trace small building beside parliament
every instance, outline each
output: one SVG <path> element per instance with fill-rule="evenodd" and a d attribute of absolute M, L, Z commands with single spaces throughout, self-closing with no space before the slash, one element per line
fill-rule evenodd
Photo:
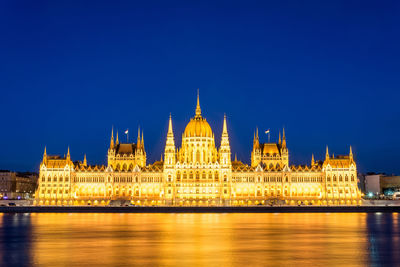
<path fill-rule="evenodd" d="M 139 132 L 136 143 L 120 143 L 117 132 L 115 139 L 112 130 L 109 149 L 107 166 L 89 165 L 85 157 L 83 161 L 71 161 L 69 149 L 65 157 L 48 155 L 45 149 L 40 168 L 39 179 L 35 199 L 35 205 L 107 205 L 114 201 L 129 201 L 135 205 L 147 206 L 156 205 L 193 206 L 242 205 L 263 205 L 273 203 L 285 203 L 289 205 L 307 204 L 312 205 L 360 205 L 361 193 L 357 185 L 357 170 L 351 149 L 347 156 L 330 156 L 327 147 L 325 160 L 316 162 L 313 157 L 309 166 L 294 166 L 289 164 L 289 151 L 284 130 L 277 143 L 259 143 L 258 131 L 254 134 L 253 147 L 251 154 L 251 166 L 236 160 L 232 161 L 226 117 L 223 121 L 221 143 L 217 149 L 213 131 L 201 112 L 199 97 L 197 97 L 197 104 L 194 117 L 188 123 L 182 136 L 182 143 L 180 147 L 175 146 L 174 134 L 171 115 L 170 117 L 163 160 L 147 165 L 143 134 Z"/>

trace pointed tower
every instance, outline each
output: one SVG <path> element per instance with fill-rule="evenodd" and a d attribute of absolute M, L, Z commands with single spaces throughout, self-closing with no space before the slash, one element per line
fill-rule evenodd
<path fill-rule="evenodd" d="M 325 160 L 329 160 L 330 158 L 329 153 L 328 146 L 326 146 L 326 155 Z"/>
<path fill-rule="evenodd" d="M 282 143 L 281 136 L 281 132 L 279 130 L 279 136 L 278 143 L 281 147 Z"/>
<path fill-rule="evenodd" d="M 286 139 L 285 130 L 284 127 L 282 133 L 281 148 L 281 152 L 282 164 L 288 166 L 289 166 L 289 152 L 287 146 Z"/>
<path fill-rule="evenodd" d="M 144 141 L 143 132 L 142 130 L 141 141 L 141 146 L 144 152 L 145 149 L 144 146 Z"/>
<path fill-rule="evenodd" d="M 172 117 L 170 113 L 169 119 L 168 130 L 167 134 L 165 150 L 164 155 L 164 160 L 165 160 L 164 164 L 164 168 L 173 168 L 173 167 L 175 164 L 175 158 L 176 160 L 175 153 L 175 146 L 173 130 L 172 121 Z"/>
<path fill-rule="evenodd" d="M 70 155 L 70 149 L 68 145 L 68 149 L 66 158 L 69 162 L 71 160 Z"/>
<path fill-rule="evenodd" d="M 87 166 L 87 161 L 86 154 L 84 154 L 83 166 Z"/>
<path fill-rule="evenodd" d="M 110 145 L 110 149 L 113 149 L 114 147 L 114 139 L 113 130 L 113 126 L 112 129 L 111 136 Z"/>
<path fill-rule="evenodd" d="M 258 165 L 261 161 L 261 152 L 259 140 L 258 131 L 258 127 L 256 127 L 256 131 L 254 135 L 253 145 L 253 149 L 251 155 L 251 166 L 254 167 Z"/>
<path fill-rule="evenodd" d="M 230 148 L 228 132 L 227 129 L 226 116 L 224 113 L 223 129 L 222 133 L 220 150 L 221 164 L 224 165 L 230 165 L 231 163 L 231 152 Z"/>
<path fill-rule="evenodd" d="M 349 156 L 350 160 L 353 160 L 353 157 L 352 146 L 350 146 Z"/>
<path fill-rule="evenodd" d="M 45 164 L 47 164 L 47 156 L 46 147 L 45 145 L 43 156 L 43 160 L 41 161 Z"/>
<path fill-rule="evenodd" d="M 141 147 L 140 140 L 140 125 L 138 128 L 137 143 L 137 148 L 140 148 Z"/>
<path fill-rule="evenodd" d="M 197 103 L 195 113 L 195 118 L 200 118 L 201 116 L 200 100 L 199 99 L 199 90 L 198 88 L 197 95 Z"/>
<path fill-rule="evenodd" d="M 282 141 L 282 148 L 286 148 L 286 141 L 285 130 L 283 127 Z"/>
<path fill-rule="evenodd" d="M 312 166 L 314 166 L 315 165 L 314 154 L 312 154 L 311 165 Z"/>
<path fill-rule="evenodd" d="M 118 132 L 117 130 L 116 136 L 116 140 L 115 145 L 118 145 L 119 143 L 119 139 Z"/>

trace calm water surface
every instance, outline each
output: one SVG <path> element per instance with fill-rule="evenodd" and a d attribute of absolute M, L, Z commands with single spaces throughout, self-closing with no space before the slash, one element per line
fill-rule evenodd
<path fill-rule="evenodd" d="M 263 266 L 348 266 L 383 265 L 400 266 L 400 214 L 327 214 L 161 214 L 75 214 L 0 214 L 0 266 L 82 266 L 84 262 L 91 266 Z"/>

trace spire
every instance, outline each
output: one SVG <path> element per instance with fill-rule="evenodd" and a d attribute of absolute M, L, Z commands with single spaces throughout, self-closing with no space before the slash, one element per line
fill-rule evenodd
<path fill-rule="evenodd" d="M 350 159 L 354 159 L 353 158 L 352 146 L 350 146 L 350 150 L 349 155 Z"/>
<path fill-rule="evenodd" d="M 282 140 L 282 148 L 286 148 L 286 141 L 285 130 L 283 127 Z"/>
<path fill-rule="evenodd" d="M 84 158 L 83 163 L 84 166 L 87 166 L 87 163 L 86 154 L 84 154 Z"/>
<path fill-rule="evenodd" d="M 44 149 L 43 159 L 43 163 L 46 164 L 47 162 L 47 158 L 46 145 Z"/>
<path fill-rule="evenodd" d="M 172 121 L 172 117 L 170 112 L 169 121 L 168 130 L 168 134 L 172 134 L 173 136 Z"/>
<path fill-rule="evenodd" d="M 220 151 L 221 159 L 221 163 L 225 165 L 226 164 L 230 164 L 231 162 L 231 153 L 229 141 L 229 137 L 227 129 L 226 115 L 224 113 L 223 129 L 222 133 Z"/>
<path fill-rule="evenodd" d="M 258 127 L 257 127 L 255 132 L 254 133 L 253 148 L 254 149 L 259 147 L 259 142 L 258 131 Z"/>
<path fill-rule="evenodd" d="M 224 136 L 224 134 L 228 135 L 227 129 L 226 118 L 226 114 L 224 114 L 223 129 L 222 135 L 223 134 Z"/>
<path fill-rule="evenodd" d="M 115 144 L 118 145 L 119 143 L 118 130 L 116 136 L 116 140 Z"/>
<path fill-rule="evenodd" d="M 227 129 L 226 117 L 225 113 L 224 115 L 223 128 L 221 140 L 221 147 L 225 146 L 226 147 L 227 145 L 229 149 L 229 137 Z"/>
<path fill-rule="evenodd" d="M 143 132 L 142 130 L 141 141 L 141 145 L 144 151 L 144 143 Z"/>
<path fill-rule="evenodd" d="M 111 150 L 114 146 L 114 139 L 113 130 L 113 126 L 112 129 L 111 135 L 110 146 Z"/>
<path fill-rule="evenodd" d="M 258 125 L 256 128 L 256 139 L 259 140 L 258 129 Z"/>
<path fill-rule="evenodd" d="M 312 167 L 315 163 L 314 156 L 312 153 L 311 165 Z"/>
<path fill-rule="evenodd" d="M 138 128 L 137 143 L 137 147 L 140 147 L 140 125 Z"/>
<path fill-rule="evenodd" d="M 280 146 L 282 142 L 281 137 L 281 133 L 279 130 L 279 138 L 278 143 Z"/>
<path fill-rule="evenodd" d="M 198 88 L 197 95 L 197 104 L 195 113 L 195 117 L 201 117 L 201 111 L 199 97 L 199 90 Z"/>
<path fill-rule="evenodd" d="M 166 149 L 167 151 L 167 147 L 175 149 L 174 138 L 172 122 L 172 117 L 170 113 L 169 119 L 168 128 L 166 144 Z"/>
<path fill-rule="evenodd" d="M 70 158 L 70 150 L 68 145 L 67 157 L 68 161 Z"/>
<path fill-rule="evenodd" d="M 324 159 L 329 160 L 330 157 L 329 154 L 328 146 L 326 146 L 326 158 Z"/>
<path fill-rule="evenodd" d="M 235 152 L 235 161 L 237 161 L 237 154 Z"/>

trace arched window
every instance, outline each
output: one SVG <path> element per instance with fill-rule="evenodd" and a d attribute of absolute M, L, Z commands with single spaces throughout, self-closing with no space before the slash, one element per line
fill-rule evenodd
<path fill-rule="evenodd" d="M 200 173 L 198 172 L 196 172 L 196 181 L 199 181 L 200 179 Z"/>
<path fill-rule="evenodd" d="M 193 172 L 191 170 L 189 174 L 189 179 L 192 180 L 193 178 Z"/>
<path fill-rule="evenodd" d="M 333 177 L 333 182 L 336 182 L 337 181 L 336 176 L 335 174 Z"/>
<path fill-rule="evenodd" d="M 183 174 L 183 180 L 186 180 L 187 179 L 187 175 L 185 171 Z"/>
<path fill-rule="evenodd" d="M 177 173 L 177 182 L 180 182 L 181 180 L 181 175 L 179 171 Z"/>
<path fill-rule="evenodd" d="M 214 175 L 215 181 L 215 182 L 219 182 L 219 176 L 218 172 L 215 172 L 215 177 Z"/>
<path fill-rule="evenodd" d="M 343 180 L 342 175 L 339 175 L 339 181 L 342 182 Z"/>
<path fill-rule="evenodd" d="M 327 181 L 330 182 L 331 180 L 330 176 L 327 176 Z"/>
<path fill-rule="evenodd" d="M 206 172 L 203 172 L 202 175 L 202 179 L 205 180 L 206 180 Z"/>
<path fill-rule="evenodd" d="M 54 176 L 53 181 L 56 182 L 57 182 L 57 178 L 58 177 Z"/>
<path fill-rule="evenodd" d="M 213 179 L 212 174 L 212 172 L 210 170 L 208 177 L 208 179 L 212 180 Z"/>
<path fill-rule="evenodd" d="M 351 181 L 354 182 L 354 175 L 351 175 Z"/>
<path fill-rule="evenodd" d="M 348 177 L 349 176 L 345 175 L 345 182 L 348 182 Z"/>

